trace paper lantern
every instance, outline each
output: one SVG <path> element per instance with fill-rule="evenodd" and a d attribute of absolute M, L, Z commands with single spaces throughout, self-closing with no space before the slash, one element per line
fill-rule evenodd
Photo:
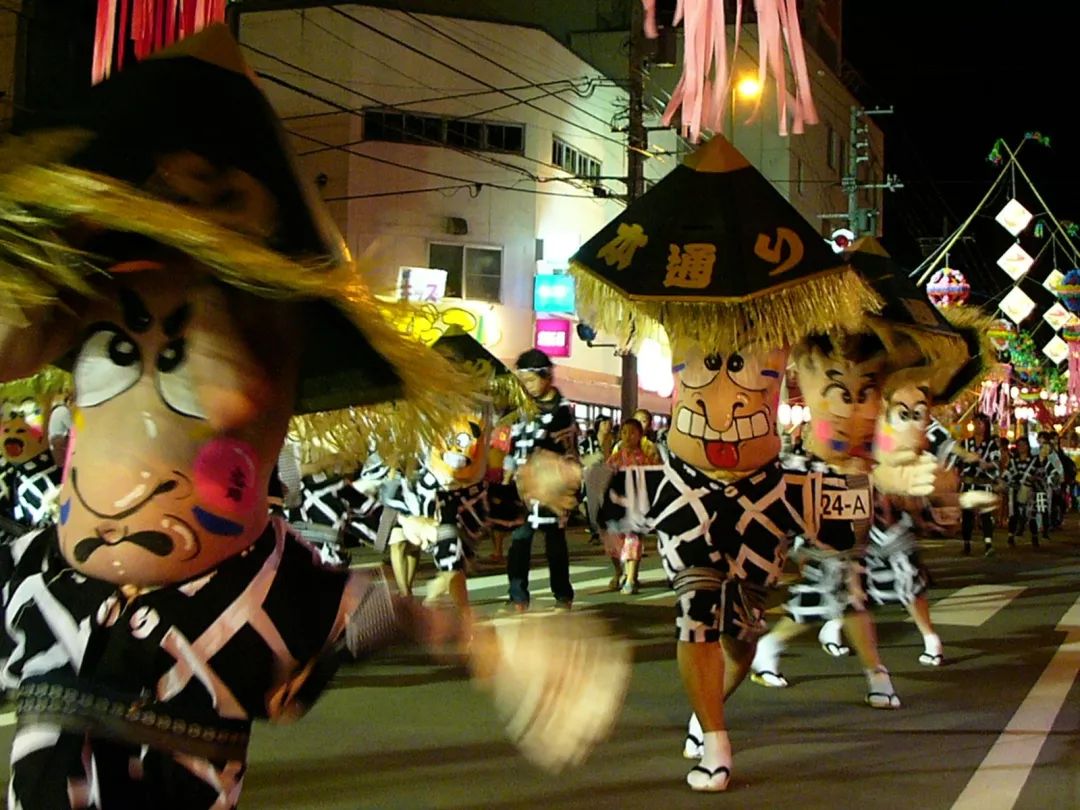
<path fill-rule="evenodd" d="M 997 319 L 989 329 L 987 333 L 989 339 L 996 350 L 1000 353 L 1008 350 L 1010 346 L 1010 342 L 1014 337 L 1016 333 L 1016 328 L 1013 323 L 1005 319 Z"/>
<path fill-rule="evenodd" d="M 931 302 L 940 308 L 964 304 L 970 295 L 970 286 L 963 274 L 957 270 L 945 267 L 934 273 L 926 287 L 927 295 Z"/>
<path fill-rule="evenodd" d="M 1066 273 L 1057 288 L 1057 292 L 1063 304 L 1073 313 L 1080 313 L 1080 269 L 1074 268 Z"/>

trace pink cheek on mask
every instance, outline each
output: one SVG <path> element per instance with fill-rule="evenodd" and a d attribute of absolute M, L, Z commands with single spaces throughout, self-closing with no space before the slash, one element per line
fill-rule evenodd
<path fill-rule="evenodd" d="M 238 440 L 229 438 L 216 438 L 203 445 L 196 456 L 192 468 L 195 494 L 199 504 L 212 511 L 230 514 L 242 513 L 251 509 L 257 501 L 256 482 L 257 456 L 251 446 Z"/>
<path fill-rule="evenodd" d="M 815 438 L 821 441 L 827 441 L 831 440 L 833 433 L 831 424 L 825 420 L 817 420 L 813 422 L 813 431 Z"/>
<path fill-rule="evenodd" d="M 886 453 L 891 453 L 897 448 L 897 442 L 894 434 L 891 430 L 887 429 L 878 432 L 875 438 L 874 443 L 879 450 Z"/>

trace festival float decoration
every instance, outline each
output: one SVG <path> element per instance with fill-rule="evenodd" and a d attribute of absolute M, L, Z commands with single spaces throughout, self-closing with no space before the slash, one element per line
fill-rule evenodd
<path fill-rule="evenodd" d="M 931 278 L 926 288 L 928 298 L 936 307 L 943 308 L 963 304 L 968 300 L 971 288 L 965 277 L 960 271 L 946 267 L 936 272 Z"/>

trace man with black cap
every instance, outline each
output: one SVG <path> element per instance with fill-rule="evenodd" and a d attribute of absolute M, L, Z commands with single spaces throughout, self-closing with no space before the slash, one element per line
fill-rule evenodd
<path fill-rule="evenodd" d="M 553 365 L 549 356 L 539 349 L 530 349 L 519 355 L 515 365 L 520 382 L 536 407 L 536 414 L 524 416 L 511 429 L 512 449 L 505 466 L 510 472 L 523 465 L 536 450 L 544 450 L 578 461 L 577 424 L 572 411 L 552 382 Z M 569 561 L 565 528 L 567 515 L 554 512 L 533 501 L 523 506 L 527 511 L 524 523 L 513 531 L 507 561 L 510 601 L 515 611 L 524 612 L 529 608 L 530 598 L 528 585 L 532 542 L 537 530 L 543 534 L 550 575 L 550 585 L 558 609 L 570 610 L 574 595 L 569 575 Z"/>

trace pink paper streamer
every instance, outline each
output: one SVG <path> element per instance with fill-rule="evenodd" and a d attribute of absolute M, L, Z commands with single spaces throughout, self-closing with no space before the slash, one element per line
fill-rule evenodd
<path fill-rule="evenodd" d="M 669 125 L 680 112 L 680 128 L 691 141 L 697 142 L 703 129 L 722 130 L 728 110 L 732 76 L 742 24 L 743 0 L 735 0 L 735 48 L 729 55 L 724 0 L 679 0 L 674 22 L 682 21 L 684 29 L 684 69 L 663 116 L 664 125 Z M 759 79 L 763 87 L 770 71 L 776 84 L 779 131 L 781 135 L 788 135 L 788 117 L 792 119 L 792 132 L 803 133 L 806 124 L 817 124 L 819 119 L 813 103 L 811 85 L 798 17 L 797 0 L 755 0 L 759 39 Z M 645 11 L 645 35 L 654 39 L 658 34 L 655 12 L 655 0 L 642 0 Z M 789 92 L 786 72 L 789 62 L 794 80 L 794 88 Z M 759 99 L 749 120 L 753 120 L 759 113 Z"/>
<path fill-rule="evenodd" d="M 95 84 L 109 77 L 114 65 L 118 69 L 122 68 L 129 42 L 136 59 L 141 60 L 160 48 L 166 47 L 201 30 L 211 24 L 225 21 L 225 0 L 98 0 L 92 68 L 92 80 Z"/>

